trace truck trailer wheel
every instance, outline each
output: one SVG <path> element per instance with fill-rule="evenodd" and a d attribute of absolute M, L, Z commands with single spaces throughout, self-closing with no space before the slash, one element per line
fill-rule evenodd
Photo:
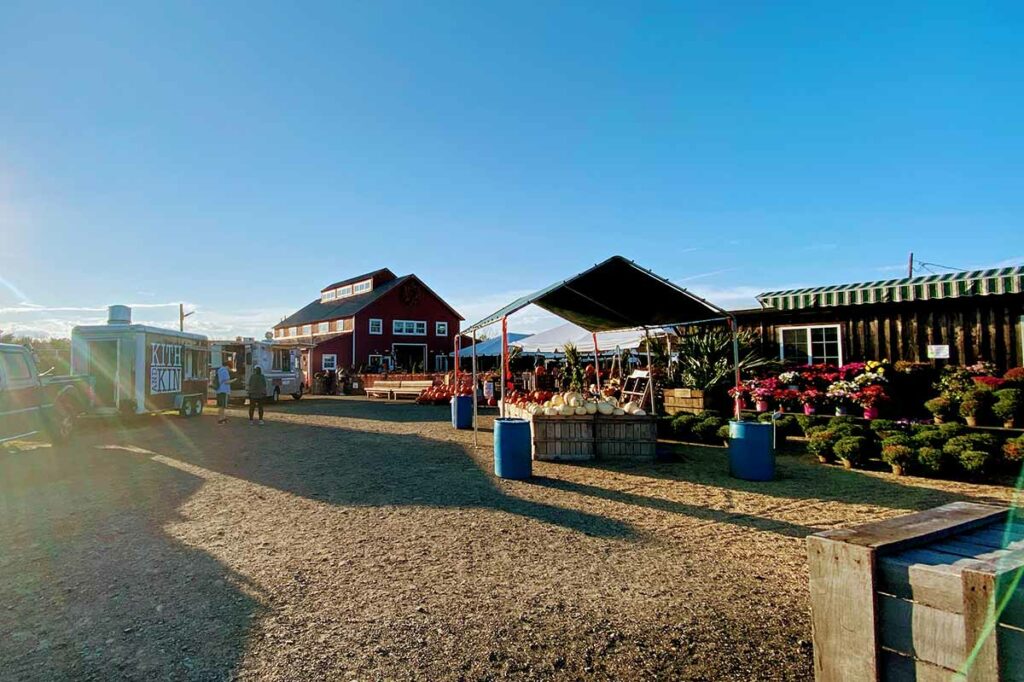
<path fill-rule="evenodd" d="M 192 400 L 187 398 L 182 401 L 179 411 L 180 416 L 187 418 L 193 416 L 194 409 Z"/>
<path fill-rule="evenodd" d="M 201 416 L 203 412 L 204 408 L 205 400 L 201 397 L 195 399 L 194 409 L 193 412 L 195 416 Z"/>
<path fill-rule="evenodd" d="M 303 396 L 302 389 L 300 385 L 300 390 L 296 393 L 291 394 L 294 400 L 300 400 Z"/>

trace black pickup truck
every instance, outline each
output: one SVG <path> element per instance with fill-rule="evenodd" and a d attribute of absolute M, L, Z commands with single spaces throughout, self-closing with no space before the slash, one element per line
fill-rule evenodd
<path fill-rule="evenodd" d="M 22 345 L 0 344 L 0 444 L 13 440 L 43 435 L 56 443 L 66 443 L 73 433 L 77 418 L 91 408 L 92 396 L 91 378 L 74 376 L 40 377 L 32 352 Z"/>

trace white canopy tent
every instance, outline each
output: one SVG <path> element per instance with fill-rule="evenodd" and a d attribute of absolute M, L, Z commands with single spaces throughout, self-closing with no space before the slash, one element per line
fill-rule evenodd
<path fill-rule="evenodd" d="M 561 353 L 566 344 L 570 343 L 582 349 L 589 348 L 593 342 L 593 334 L 573 323 L 565 323 L 554 328 L 514 341 L 510 339 L 510 345 L 520 347 L 524 354 L 552 354 Z M 642 327 L 623 330 L 596 332 L 596 343 L 603 353 L 617 349 L 635 350 L 641 346 L 645 338 L 645 331 Z M 659 329 L 650 330 L 650 336 L 664 336 L 670 334 L 671 330 Z"/>

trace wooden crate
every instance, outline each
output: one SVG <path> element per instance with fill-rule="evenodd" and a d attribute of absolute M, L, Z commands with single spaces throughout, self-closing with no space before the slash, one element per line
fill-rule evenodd
<path fill-rule="evenodd" d="M 1024 588 L 1016 585 L 1024 566 L 1024 526 L 1011 522 L 1007 508 L 958 501 L 939 508 L 854 528 L 829 531 L 808 537 L 815 675 L 818 682 L 898 680 L 949 680 L 966 667 L 964 680 L 1024 680 Z M 993 604 L 1006 602 L 1006 608 L 997 614 Z"/>
<path fill-rule="evenodd" d="M 706 399 L 703 391 L 695 389 L 679 388 L 673 389 L 664 389 L 664 410 L 667 415 L 674 415 L 680 413 L 685 413 L 698 414 L 707 409 Z"/>
<path fill-rule="evenodd" d="M 627 459 L 654 460 L 656 454 L 657 434 L 657 426 L 655 416 L 607 416 L 597 415 L 594 421 L 596 457 L 600 459 Z"/>
<path fill-rule="evenodd" d="M 581 416 L 556 416 L 534 415 L 530 419 L 534 459 L 548 461 L 588 461 L 595 458 L 594 426 L 595 417 L 591 415 Z"/>

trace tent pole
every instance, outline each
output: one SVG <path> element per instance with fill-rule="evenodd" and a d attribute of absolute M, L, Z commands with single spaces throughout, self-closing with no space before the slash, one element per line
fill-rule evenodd
<path fill-rule="evenodd" d="M 648 373 L 648 389 L 650 394 L 651 412 L 651 416 L 656 416 L 655 398 L 654 389 L 654 370 L 651 357 L 651 338 L 649 334 L 649 330 L 645 327 L 646 350 Z"/>
<path fill-rule="evenodd" d="M 472 349 L 472 362 L 471 366 L 472 378 L 473 419 L 474 443 L 474 448 L 479 447 L 478 438 L 478 420 L 477 387 L 477 351 L 476 330 L 474 329 L 472 333 L 473 346 Z"/>
<path fill-rule="evenodd" d="M 455 356 L 454 379 L 454 387 L 457 393 L 459 384 L 460 364 L 460 356 L 461 334 L 457 334 L 455 338 Z"/>
<path fill-rule="evenodd" d="M 500 416 L 506 418 L 506 408 L 505 404 L 506 392 L 506 380 L 508 346 L 507 331 L 507 317 L 502 317 L 501 326 L 502 343 L 501 350 L 501 365 L 499 374 L 501 403 Z"/>
<path fill-rule="evenodd" d="M 741 415 L 740 399 L 738 394 L 741 382 L 739 353 L 738 332 L 737 323 L 734 316 L 730 316 L 729 321 L 732 337 L 734 373 L 734 383 L 737 395 L 734 405 L 734 416 L 737 421 L 741 420 Z"/>
<path fill-rule="evenodd" d="M 594 348 L 594 357 L 596 376 L 596 383 L 599 394 L 601 390 L 601 374 L 599 356 L 599 350 L 597 340 L 596 332 L 592 332 L 592 336 Z"/>

